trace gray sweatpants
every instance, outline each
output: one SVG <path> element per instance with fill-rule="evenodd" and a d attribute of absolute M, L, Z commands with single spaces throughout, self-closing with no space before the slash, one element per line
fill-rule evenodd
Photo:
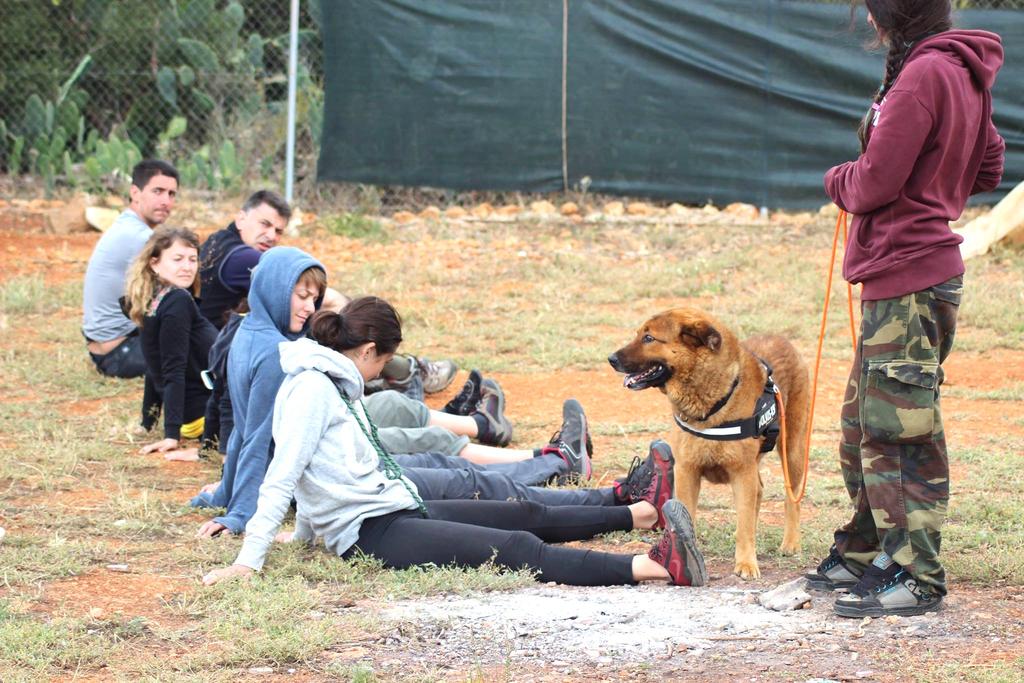
<path fill-rule="evenodd" d="M 397 454 L 392 456 L 402 468 L 439 469 L 460 470 L 465 469 L 502 475 L 514 481 L 528 486 L 545 484 L 553 478 L 567 473 L 567 465 L 564 459 L 557 455 L 549 454 L 511 463 L 490 464 L 484 465 L 473 463 L 459 456 L 449 456 L 438 453 L 418 453 L 414 454 Z"/>
<path fill-rule="evenodd" d="M 550 506 L 575 505 L 610 506 L 615 504 L 612 488 L 596 489 L 585 488 L 575 489 L 563 489 L 528 486 L 514 481 L 506 475 L 484 470 L 403 467 L 403 473 L 417 488 L 422 500 L 466 500 L 470 499 L 493 500 L 519 500 L 530 501 Z"/>
<path fill-rule="evenodd" d="M 378 434 L 382 444 L 389 453 L 439 453 L 456 457 L 470 441 L 469 437 L 456 435 L 444 428 L 429 426 L 430 410 L 424 403 L 412 399 L 394 390 L 385 390 L 364 397 L 363 402 L 370 420 L 378 427 Z"/>

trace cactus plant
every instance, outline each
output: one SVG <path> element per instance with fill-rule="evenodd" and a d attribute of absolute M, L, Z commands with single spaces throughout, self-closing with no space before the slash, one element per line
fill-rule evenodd
<path fill-rule="evenodd" d="M 25 140 L 24 136 L 14 136 L 11 150 L 9 158 L 8 169 L 9 173 L 16 174 L 20 173 L 22 164 L 22 156 L 24 148 Z"/>
<path fill-rule="evenodd" d="M 266 64 L 282 62 L 276 52 L 286 49 L 287 35 L 278 28 L 264 36 L 254 32 L 242 0 L 179 0 L 156 3 L 155 15 L 142 19 L 130 3 L 108 3 L 106 12 L 81 15 L 80 33 L 59 44 L 64 55 L 76 52 L 78 37 L 88 38 L 88 53 L 78 61 L 70 74 L 33 92 L 29 88 L 21 110 L 0 129 L 0 167 L 17 174 L 27 169 L 43 173 L 48 189 L 60 181 L 100 190 L 130 170 L 132 160 L 141 158 L 140 150 L 171 160 L 178 166 L 185 184 L 216 189 L 238 187 L 248 174 L 274 175 L 284 139 L 279 119 L 284 118 L 281 102 L 267 102 L 267 89 L 279 90 L 280 73 L 267 74 Z M 299 84 L 299 125 L 304 129 L 303 141 L 320 139 L 322 95 L 303 64 Z M 108 109 L 97 107 L 86 92 L 100 79 L 108 79 L 112 88 L 130 87 L 132 92 Z M 125 49 L 100 49 L 96 35 Z M 308 0 L 309 12 L 319 17 L 320 0 Z M 304 47 L 314 35 L 308 27 L 299 34 Z M 117 78 L 124 73 L 148 74 L 145 80 Z M 159 39 L 153 41 L 147 32 L 154 25 L 159 27 Z M 87 83 L 81 79 L 89 72 L 94 77 Z"/>
<path fill-rule="evenodd" d="M 156 84 L 158 92 L 163 99 L 174 108 L 177 109 L 177 93 L 176 84 L 177 76 L 174 70 L 166 66 L 162 66 L 159 70 L 156 77 Z"/>
<path fill-rule="evenodd" d="M 0 118 L 0 165 L 4 164 L 7 160 L 7 155 L 8 143 L 7 141 L 8 133 L 5 121 Z"/>

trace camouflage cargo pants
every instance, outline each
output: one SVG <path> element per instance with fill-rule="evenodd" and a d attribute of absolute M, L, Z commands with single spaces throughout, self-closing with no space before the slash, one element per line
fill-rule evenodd
<path fill-rule="evenodd" d="M 946 594 L 944 570 L 938 558 L 949 493 L 949 468 L 939 403 L 939 387 L 944 377 L 941 365 L 952 348 L 962 288 L 962 276 L 941 284 L 900 298 L 862 302 L 861 333 L 842 408 L 840 458 L 843 479 L 856 508 L 851 521 L 834 533 L 837 550 L 850 565 L 863 570 L 882 549 L 919 581 L 930 585 L 941 594 Z"/>

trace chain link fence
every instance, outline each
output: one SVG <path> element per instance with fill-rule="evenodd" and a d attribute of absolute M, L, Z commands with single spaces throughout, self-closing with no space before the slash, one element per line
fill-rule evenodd
<path fill-rule="evenodd" d="M 142 156 L 157 155 L 175 161 L 187 186 L 234 190 L 254 181 L 283 178 L 288 83 L 289 1 L 278 0 L 5 0 L 0 33 L 0 167 L 10 175 L 26 173 L 42 176 L 49 190 L 57 183 L 99 188 L 114 183 Z M 302 0 L 300 18 L 297 123 L 299 177 L 313 175 L 322 114 L 322 51 L 317 21 L 319 1 Z"/>
<path fill-rule="evenodd" d="M 59 183 L 98 190 L 117 186 L 138 158 L 154 155 L 172 160 L 182 173 L 183 184 L 193 188 L 242 190 L 258 182 L 282 184 L 286 135 L 287 62 L 289 18 L 289 0 L 4 0 L 0 36 L 0 169 L 10 176 L 29 173 L 41 178 L 49 192 Z M 322 48 L 319 27 L 320 3 L 339 0 L 301 0 L 299 70 L 297 82 L 297 189 L 308 189 L 313 182 L 322 126 L 323 79 Z M 1024 0 L 953 0 L 957 9 L 1024 9 Z"/>

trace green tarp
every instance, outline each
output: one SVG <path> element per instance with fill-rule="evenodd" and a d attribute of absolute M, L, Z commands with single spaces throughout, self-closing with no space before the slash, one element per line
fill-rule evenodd
<path fill-rule="evenodd" d="M 322 4 L 326 89 L 324 128 L 319 170 L 320 179 L 462 189 L 556 191 L 590 177 L 590 191 L 668 198 L 690 203 L 743 201 L 771 207 L 812 207 L 825 202 L 820 180 L 827 167 L 856 156 L 855 127 L 882 75 L 883 55 L 864 52 L 866 33 L 848 31 L 848 7 L 793 0 L 570 0 L 564 4 L 557 0 L 338 0 Z M 1002 194 L 1022 179 L 1024 164 L 1024 12 L 987 10 L 960 13 L 959 26 L 995 30 L 1003 36 L 1008 58 L 996 85 L 996 123 L 1009 144 Z"/>

